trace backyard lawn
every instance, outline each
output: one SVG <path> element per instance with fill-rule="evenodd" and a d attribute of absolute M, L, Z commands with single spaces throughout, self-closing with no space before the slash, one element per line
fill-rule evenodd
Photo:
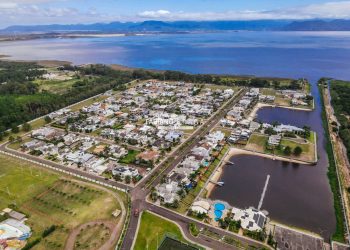
<path fill-rule="evenodd" d="M 123 156 L 125 157 L 120 158 L 119 162 L 121 163 L 128 164 L 135 162 L 136 158 L 136 157 L 139 153 L 139 151 L 133 150 L 129 150 L 127 155 Z"/>

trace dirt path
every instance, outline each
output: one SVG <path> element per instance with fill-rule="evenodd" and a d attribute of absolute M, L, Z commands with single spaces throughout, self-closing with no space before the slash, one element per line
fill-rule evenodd
<path fill-rule="evenodd" d="M 82 181 L 74 180 L 80 183 L 86 185 L 102 190 L 112 195 L 116 198 L 120 205 L 121 209 L 121 213 L 120 218 L 116 225 L 112 220 L 99 220 L 88 222 L 77 227 L 72 230 L 69 235 L 66 241 L 64 250 L 73 250 L 77 236 L 81 229 L 85 229 L 88 225 L 92 226 L 98 223 L 103 223 L 109 228 L 111 232 L 111 236 L 98 250 L 108 250 L 113 249 L 117 242 L 121 233 L 123 225 L 125 220 L 126 214 L 126 210 L 123 202 L 119 195 L 111 190 L 91 183 L 87 183 Z"/>

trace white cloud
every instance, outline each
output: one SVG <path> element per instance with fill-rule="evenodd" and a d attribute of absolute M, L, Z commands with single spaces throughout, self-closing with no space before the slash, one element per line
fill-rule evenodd
<path fill-rule="evenodd" d="M 171 16 L 171 12 L 166 10 L 159 10 L 155 11 L 145 11 L 138 14 L 139 17 L 146 18 L 164 18 L 162 17 L 167 18 L 170 14 Z"/>
<path fill-rule="evenodd" d="M 247 20 L 270 19 L 297 19 L 328 18 L 339 18 L 350 19 L 350 0 L 309 5 L 290 8 L 270 10 L 243 10 L 245 11 L 230 10 L 223 12 L 212 12 L 214 11 L 198 12 L 172 11 L 163 9 L 157 10 L 147 10 L 131 15 L 115 14 L 115 10 L 110 10 L 108 13 L 99 11 L 98 7 L 93 7 L 87 10 L 66 7 L 54 8 L 47 7 L 49 2 L 68 2 L 68 0 L 0 0 L 0 25 L 3 27 L 16 24 L 45 24 L 60 23 L 64 24 L 79 23 L 107 22 L 114 21 L 139 21 L 152 19 L 173 21 L 178 20 Z M 59 6 L 65 6 L 63 3 Z"/>
<path fill-rule="evenodd" d="M 316 4 L 292 8 L 271 10 L 252 10 L 236 11 L 232 10 L 224 12 L 171 12 L 166 10 L 146 11 L 139 13 L 138 17 L 143 19 L 156 18 L 164 20 L 240 20 L 247 20 L 270 19 L 301 19 L 324 18 L 350 18 L 350 1 L 343 1 L 341 2 L 331 2 L 320 4 Z"/>

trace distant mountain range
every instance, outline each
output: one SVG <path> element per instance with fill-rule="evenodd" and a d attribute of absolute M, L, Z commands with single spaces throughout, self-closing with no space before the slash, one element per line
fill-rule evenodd
<path fill-rule="evenodd" d="M 60 24 L 44 25 L 37 25 L 29 26 L 21 25 L 8 27 L 0 31 L 0 33 L 4 34 L 23 33 L 21 34 L 36 33 L 119 33 L 153 32 L 189 32 L 212 31 L 252 30 L 253 31 L 271 30 L 278 31 L 350 31 L 350 20 L 342 20 L 309 20 L 305 21 L 271 20 L 243 21 L 177 21 L 171 22 L 155 21 L 133 22 L 116 22 L 106 23 L 84 24 L 58 25 Z"/>
<path fill-rule="evenodd" d="M 283 30 L 292 31 L 350 31 L 350 20 L 346 20 L 341 19 L 337 20 L 331 20 L 327 21 L 323 20 L 298 21 L 295 21 L 283 27 Z"/>

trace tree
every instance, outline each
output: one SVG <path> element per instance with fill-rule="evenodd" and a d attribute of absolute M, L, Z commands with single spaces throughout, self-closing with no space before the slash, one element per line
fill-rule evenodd
<path fill-rule="evenodd" d="M 28 132 L 31 130 L 31 125 L 30 124 L 26 122 L 27 123 L 24 123 L 22 127 L 23 131 Z"/>
<path fill-rule="evenodd" d="M 12 142 L 16 139 L 12 136 L 10 136 L 9 139 L 10 142 Z"/>
<path fill-rule="evenodd" d="M 280 88 L 280 82 L 275 80 L 272 82 L 274 88 L 276 89 Z"/>
<path fill-rule="evenodd" d="M 16 125 L 12 126 L 11 131 L 13 133 L 18 133 L 19 131 L 19 130 L 18 126 L 14 126 Z"/>
<path fill-rule="evenodd" d="M 292 154 L 291 153 L 292 151 L 290 146 L 286 146 L 284 149 L 284 154 L 288 156 Z"/>
<path fill-rule="evenodd" d="M 311 128 L 309 126 L 305 126 L 303 127 L 304 131 L 304 138 L 309 138 L 311 134 Z"/>
<path fill-rule="evenodd" d="M 277 134 L 275 130 L 274 131 L 273 127 L 268 127 L 270 128 L 265 129 L 264 133 L 269 135 L 273 135 Z"/>
<path fill-rule="evenodd" d="M 50 123 L 52 120 L 49 116 L 45 116 L 44 120 L 45 120 L 46 123 Z"/>
<path fill-rule="evenodd" d="M 294 148 L 294 153 L 293 151 L 294 155 L 299 156 L 300 156 L 303 151 L 301 147 L 299 146 L 298 146 Z"/>
<path fill-rule="evenodd" d="M 114 180 L 119 181 L 121 181 L 121 178 L 119 174 L 117 174 L 113 176 Z"/>
<path fill-rule="evenodd" d="M 125 178 L 125 181 L 128 185 L 131 181 L 131 178 L 128 174 Z"/>
<path fill-rule="evenodd" d="M 179 202 L 176 198 L 172 204 L 173 209 L 174 208 L 178 208 L 179 206 Z"/>
<path fill-rule="evenodd" d="M 138 176 L 133 176 L 132 178 L 132 182 L 135 183 L 137 183 L 138 179 Z"/>
<path fill-rule="evenodd" d="M 157 201 L 158 197 L 158 195 L 156 191 L 152 191 L 151 196 L 151 198 L 153 202 Z"/>
<path fill-rule="evenodd" d="M 226 229 L 228 226 L 227 220 L 219 219 L 218 221 L 221 228 Z"/>

